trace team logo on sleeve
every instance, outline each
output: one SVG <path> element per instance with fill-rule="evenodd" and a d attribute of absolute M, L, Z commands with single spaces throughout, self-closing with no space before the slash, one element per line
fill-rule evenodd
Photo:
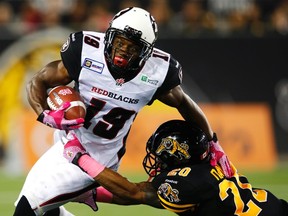
<path fill-rule="evenodd" d="M 179 191 L 177 189 L 173 189 L 171 185 L 167 183 L 163 183 L 165 184 L 161 184 L 161 185 L 158 189 L 158 195 L 161 195 L 162 197 L 170 202 L 176 203 L 174 202 L 179 202 L 180 200 L 178 196 L 179 195 Z"/>
<path fill-rule="evenodd" d="M 195 209 L 195 206 L 197 205 L 190 203 L 181 203 L 181 199 L 179 197 L 180 192 L 175 188 L 172 187 L 169 183 L 165 182 L 160 185 L 157 191 L 157 194 L 161 204 L 164 208 L 168 210 L 179 214 L 179 213 L 183 212 L 192 211 L 192 213 Z"/>
<path fill-rule="evenodd" d="M 70 44 L 70 37 L 68 37 L 67 41 L 62 45 L 61 52 L 65 52 L 68 48 Z"/>
<path fill-rule="evenodd" d="M 84 61 L 83 65 L 82 65 L 83 67 L 95 72 L 101 74 L 103 70 L 104 66 L 104 64 L 100 62 L 87 58 Z"/>

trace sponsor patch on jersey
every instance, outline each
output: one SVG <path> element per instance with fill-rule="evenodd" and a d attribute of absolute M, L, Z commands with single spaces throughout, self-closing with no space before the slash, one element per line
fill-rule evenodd
<path fill-rule="evenodd" d="M 158 80 L 154 80 L 150 79 L 147 75 L 142 75 L 141 77 L 141 81 L 151 84 L 156 86 L 157 85 L 159 81 Z"/>
<path fill-rule="evenodd" d="M 83 65 L 82 65 L 83 67 L 95 72 L 101 74 L 103 70 L 104 66 L 104 64 L 100 62 L 87 58 L 84 61 Z"/>

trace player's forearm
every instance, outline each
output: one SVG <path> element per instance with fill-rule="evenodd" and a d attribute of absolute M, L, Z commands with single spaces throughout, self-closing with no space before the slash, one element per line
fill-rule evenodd
<path fill-rule="evenodd" d="M 162 208 L 162 207 L 157 196 L 157 194 L 151 183 L 149 182 L 132 183 L 123 177 L 119 174 L 109 169 L 106 168 L 94 178 L 98 183 L 108 190 L 113 194 L 112 200 L 108 201 L 108 202 L 120 205 L 129 205 L 144 204 L 152 206 L 156 208 Z M 107 202 L 107 197 L 102 197 L 106 195 L 105 190 L 103 194 L 103 189 L 101 189 L 101 200 L 100 200 L 97 193 L 98 201 L 101 201 Z"/>
<path fill-rule="evenodd" d="M 155 191 L 153 190 L 151 191 L 146 191 L 144 200 L 145 198 L 144 204 L 157 208 L 163 208 L 159 201 L 159 200 Z M 111 203 L 117 204 L 120 205 L 132 205 L 139 204 L 139 203 L 132 199 L 124 199 L 115 195 L 114 194 Z"/>
<path fill-rule="evenodd" d="M 26 88 L 28 99 L 28 101 L 31 106 L 38 116 L 44 109 L 47 109 L 48 107 L 45 99 L 47 98 L 47 93 L 44 84 L 41 84 L 41 82 L 39 82 L 39 78 L 36 76 L 27 84 Z"/>
<path fill-rule="evenodd" d="M 213 131 L 204 113 L 200 107 L 187 95 L 184 92 L 184 96 L 179 107 L 177 107 L 180 113 L 186 121 L 196 122 L 196 123 L 207 135 L 209 139 L 212 139 L 213 135 Z"/>
<path fill-rule="evenodd" d="M 90 176 L 102 186 L 108 190 L 115 195 L 123 199 L 133 200 L 133 202 L 142 203 L 144 202 L 144 193 L 140 191 L 136 184 L 129 181 L 118 173 L 106 167 L 88 155 L 79 153 L 75 157 L 72 162 L 81 168 Z M 103 195 L 106 196 L 105 192 Z"/>
<path fill-rule="evenodd" d="M 199 106 L 184 92 L 180 86 L 177 86 L 165 93 L 159 96 L 159 100 L 169 106 L 177 108 L 177 109 L 184 119 L 188 122 L 196 123 L 207 135 L 209 139 L 212 139 L 213 135 L 213 131 L 205 115 Z"/>
<path fill-rule="evenodd" d="M 97 201 L 111 203 L 112 201 L 115 203 L 124 205 L 141 204 L 145 204 L 150 205 L 156 207 L 160 207 L 159 201 L 158 201 L 156 193 L 151 183 L 147 182 L 138 183 L 134 183 L 129 181 L 118 173 L 104 166 L 86 154 L 82 155 L 81 154 L 77 154 L 72 163 L 78 162 L 75 164 L 81 168 L 104 188 L 107 189 L 106 191 L 101 188 L 97 190 Z M 112 194 L 115 196 L 112 200 Z M 111 193 L 107 192 L 108 189 Z"/>
<path fill-rule="evenodd" d="M 60 85 L 65 85 L 71 82 L 72 80 L 63 64 L 62 61 L 58 60 L 49 63 L 37 73 L 35 75 L 30 81 L 27 85 L 26 88 L 29 102 L 34 111 L 39 115 L 43 110 L 48 109 L 48 106 L 46 101 L 47 95 L 47 90 L 50 88 Z"/>
<path fill-rule="evenodd" d="M 116 204 L 141 204 L 141 203 L 145 204 L 145 192 L 141 191 L 139 187 L 136 184 L 129 181 L 125 178 L 116 172 L 113 171 L 107 168 L 104 169 L 104 170 L 97 175 L 94 179 L 95 180 L 101 185 L 108 190 L 114 195 L 115 195 L 114 202 L 119 202 Z M 117 198 L 122 199 L 121 201 L 117 200 L 116 196 Z"/>

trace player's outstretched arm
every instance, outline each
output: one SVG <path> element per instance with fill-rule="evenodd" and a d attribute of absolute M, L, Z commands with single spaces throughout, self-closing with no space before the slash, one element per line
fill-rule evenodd
<path fill-rule="evenodd" d="M 158 208 L 163 208 L 160 203 L 158 199 L 157 194 L 151 183 L 152 182 L 147 182 L 133 183 L 116 172 L 110 169 L 106 168 L 93 179 L 95 180 L 106 189 L 114 195 L 111 198 L 110 203 L 122 205 L 127 205 L 144 204 L 152 206 Z M 103 201 L 103 197 L 98 197 L 99 196 L 103 196 L 103 194 L 98 194 L 97 197 L 99 201 Z M 101 191 L 101 193 L 106 192 L 108 191 Z M 105 199 L 107 203 L 107 199 Z"/>
<path fill-rule="evenodd" d="M 158 99 L 162 102 L 172 107 L 175 107 L 186 121 L 189 122 L 195 122 L 207 135 L 209 139 L 212 139 L 213 135 L 213 131 L 204 113 L 198 105 L 183 91 L 180 85 L 178 85 L 164 94 L 160 95 Z"/>
<path fill-rule="evenodd" d="M 211 164 L 215 166 L 218 162 L 219 163 L 224 172 L 225 176 L 229 178 L 233 176 L 233 171 L 227 156 L 222 148 L 219 143 L 219 142 L 214 134 L 212 129 L 204 113 L 201 109 L 182 89 L 179 85 L 169 91 L 161 95 L 159 98 L 160 101 L 170 106 L 177 108 L 179 112 L 182 116 L 187 122 L 195 122 L 204 132 L 208 137 L 210 141 L 211 147 L 210 149 L 213 156 Z"/>
<path fill-rule="evenodd" d="M 157 197 L 157 194 L 151 183 L 149 182 L 134 183 L 129 181 L 129 180 L 118 173 L 104 166 L 88 155 L 87 154 L 77 153 L 75 157 L 71 162 L 75 164 L 88 174 L 103 187 L 97 189 L 97 201 L 125 205 L 146 204 L 158 208 L 162 208 L 161 204 Z"/>
<path fill-rule="evenodd" d="M 71 138 L 64 146 L 64 150 L 63 155 L 66 159 L 79 167 L 89 175 L 103 187 L 97 188 L 97 201 L 110 203 L 114 203 L 123 205 L 144 204 L 159 208 L 162 208 L 161 204 L 157 197 L 157 194 L 151 183 L 147 182 L 135 183 L 131 182 L 126 178 L 122 176 L 118 173 L 104 166 L 84 152 L 84 149 L 79 141 L 76 136 L 71 136 Z"/>

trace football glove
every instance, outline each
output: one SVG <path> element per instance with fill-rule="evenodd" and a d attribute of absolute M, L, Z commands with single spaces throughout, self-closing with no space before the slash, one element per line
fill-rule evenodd
<path fill-rule="evenodd" d="M 228 158 L 224 151 L 220 145 L 216 135 L 216 133 L 214 133 L 211 141 L 209 141 L 210 150 L 211 156 L 210 163 L 212 166 L 216 166 L 218 164 L 218 162 L 222 169 L 224 174 L 227 178 L 231 178 L 233 176 L 234 172 L 231 166 Z"/>
<path fill-rule="evenodd" d="M 74 202 L 84 203 L 85 204 L 92 208 L 94 211 L 98 211 L 98 207 L 96 201 L 97 194 L 97 190 L 98 189 L 94 188 L 93 189 L 86 192 L 75 198 L 73 201 Z"/>
<path fill-rule="evenodd" d="M 105 166 L 101 164 L 97 161 L 89 156 L 89 154 L 85 151 L 84 147 L 83 147 L 73 131 L 69 131 L 67 138 L 68 138 L 68 142 L 64 145 L 64 149 L 63 156 L 71 163 L 72 163 L 77 166 L 93 178 L 94 178 L 105 169 Z"/>
<path fill-rule="evenodd" d="M 65 119 L 64 114 L 65 114 L 65 110 L 70 107 L 70 102 L 65 102 L 59 109 L 55 110 L 45 110 L 38 116 L 37 121 L 41 122 L 46 125 L 50 127 L 62 130 L 67 130 L 76 129 L 82 126 L 83 126 L 84 122 L 84 120 L 85 119 L 81 118 L 70 120 Z"/>
<path fill-rule="evenodd" d="M 74 158 L 75 160 L 76 155 L 79 156 L 85 153 L 86 151 L 83 146 L 82 146 L 80 142 L 73 131 L 69 131 L 68 135 L 67 136 L 68 141 L 64 146 L 63 156 L 71 163 L 71 162 L 73 163 Z M 75 162 L 74 164 L 76 165 Z"/>

